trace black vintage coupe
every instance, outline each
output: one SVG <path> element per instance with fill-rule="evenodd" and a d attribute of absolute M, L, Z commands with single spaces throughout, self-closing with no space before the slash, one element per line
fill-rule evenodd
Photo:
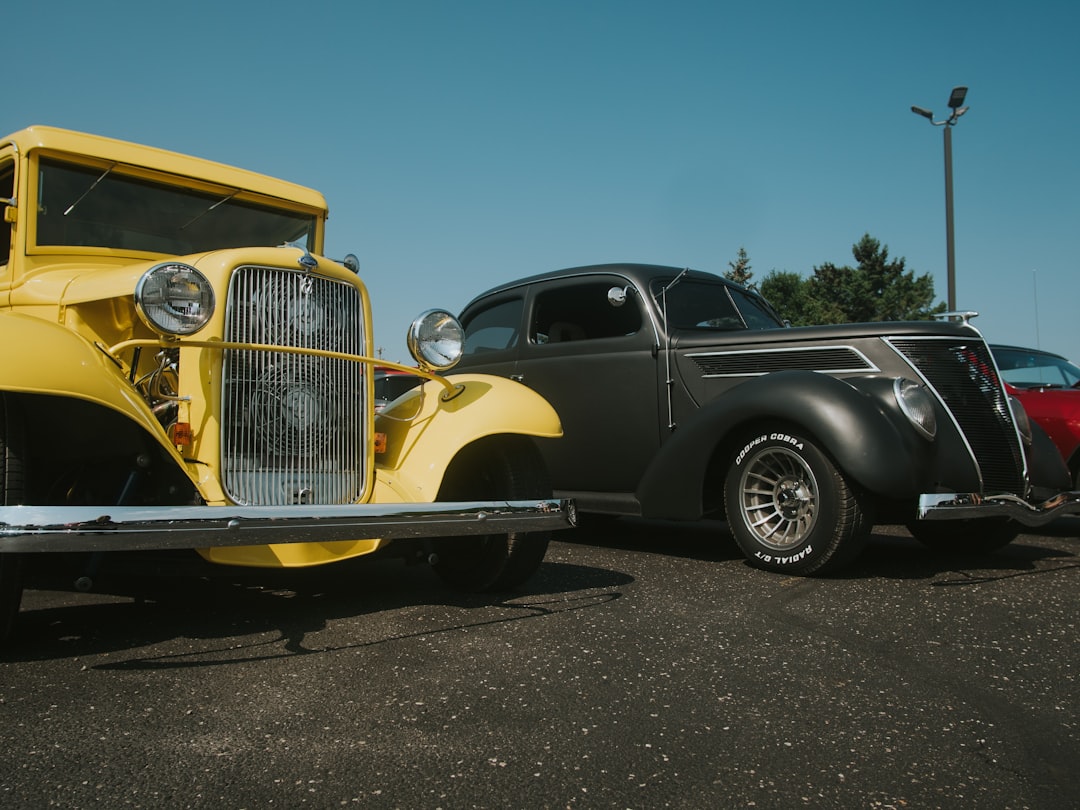
<path fill-rule="evenodd" d="M 612 264 L 567 269 L 504 284 L 475 298 L 461 313 L 466 345 L 458 369 L 504 375 L 533 388 L 554 405 L 563 422 L 564 438 L 541 448 L 558 494 L 575 498 L 579 512 L 691 520 L 721 515 L 750 561 L 763 568 L 801 574 L 828 572 L 856 555 L 875 522 L 905 523 L 925 543 L 967 551 L 990 551 L 1010 542 L 1023 526 L 1043 525 L 1061 514 L 1080 512 L 1080 500 L 1054 447 L 1007 394 L 985 341 L 967 319 L 790 328 L 758 294 L 708 273 L 655 265 Z"/>

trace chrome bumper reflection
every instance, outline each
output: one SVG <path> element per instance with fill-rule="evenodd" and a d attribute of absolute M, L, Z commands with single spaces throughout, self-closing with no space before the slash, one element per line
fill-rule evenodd
<path fill-rule="evenodd" d="M 1080 515 L 1080 492 L 1064 492 L 1040 504 L 1031 504 L 1014 495 L 983 496 L 976 494 L 924 494 L 919 497 L 918 519 L 931 520 L 966 519 L 992 517 L 1007 517 L 1025 526 L 1036 527 L 1045 525 L 1060 517 L 1068 515 Z"/>
<path fill-rule="evenodd" d="M 573 501 L 564 499 L 510 501 L 273 507 L 267 506 L 112 507 L 92 506 L 0 506 L 0 552 L 49 552 L 148 550 L 344 541 L 378 538 L 396 539 L 557 530 L 572 527 L 576 522 Z"/>

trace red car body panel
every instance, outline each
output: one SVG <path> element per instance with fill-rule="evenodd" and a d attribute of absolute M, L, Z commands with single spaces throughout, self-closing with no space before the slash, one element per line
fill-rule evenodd
<path fill-rule="evenodd" d="M 1080 368 L 1059 355 L 1039 350 L 1008 346 L 992 345 L 991 349 L 1009 393 L 1017 397 L 1031 420 L 1045 431 L 1060 451 L 1075 479 L 1080 482 L 1080 386 Z"/>

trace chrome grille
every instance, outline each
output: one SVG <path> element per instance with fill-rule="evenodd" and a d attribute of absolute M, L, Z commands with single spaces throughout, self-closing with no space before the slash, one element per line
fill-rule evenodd
<path fill-rule="evenodd" d="M 981 340 L 956 338 L 904 339 L 893 338 L 888 342 L 914 365 L 939 395 L 963 432 L 979 467 L 983 481 L 983 490 L 985 494 L 1003 493 L 1024 494 L 1024 462 L 1008 403 L 987 346 Z"/>
<path fill-rule="evenodd" d="M 275 351 L 226 350 L 224 354 L 221 419 L 223 488 L 240 505 L 333 504 L 353 502 L 363 493 L 365 436 L 363 365 L 349 360 Z M 353 285 L 293 270 L 248 266 L 235 271 L 229 287 L 224 340 L 228 341 L 321 350 L 358 355 L 363 354 L 363 309 L 359 290 Z"/>

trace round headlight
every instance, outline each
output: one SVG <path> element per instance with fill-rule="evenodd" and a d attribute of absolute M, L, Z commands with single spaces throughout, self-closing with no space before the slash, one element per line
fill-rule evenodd
<path fill-rule="evenodd" d="M 187 335 L 196 332 L 205 325 L 213 314 L 215 303 L 214 291 L 208 280 L 196 268 L 180 263 L 162 263 L 148 270 L 140 279 L 135 289 L 135 302 L 142 319 L 154 330 L 167 335 Z"/>
<path fill-rule="evenodd" d="M 460 324 L 454 316 L 442 310 L 430 310 L 417 317 L 410 326 L 407 338 L 409 350 L 413 357 L 422 367 L 432 370 L 443 370 L 451 368 L 461 359 L 465 334 Z"/>
<path fill-rule="evenodd" d="M 915 382 L 909 379 L 897 378 L 894 382 L 894 395 L 901 410 L 918 432 L 928 439 L 933 439 L 936 434 L 936 418 L 933 398 L 924 385 Z"/>

